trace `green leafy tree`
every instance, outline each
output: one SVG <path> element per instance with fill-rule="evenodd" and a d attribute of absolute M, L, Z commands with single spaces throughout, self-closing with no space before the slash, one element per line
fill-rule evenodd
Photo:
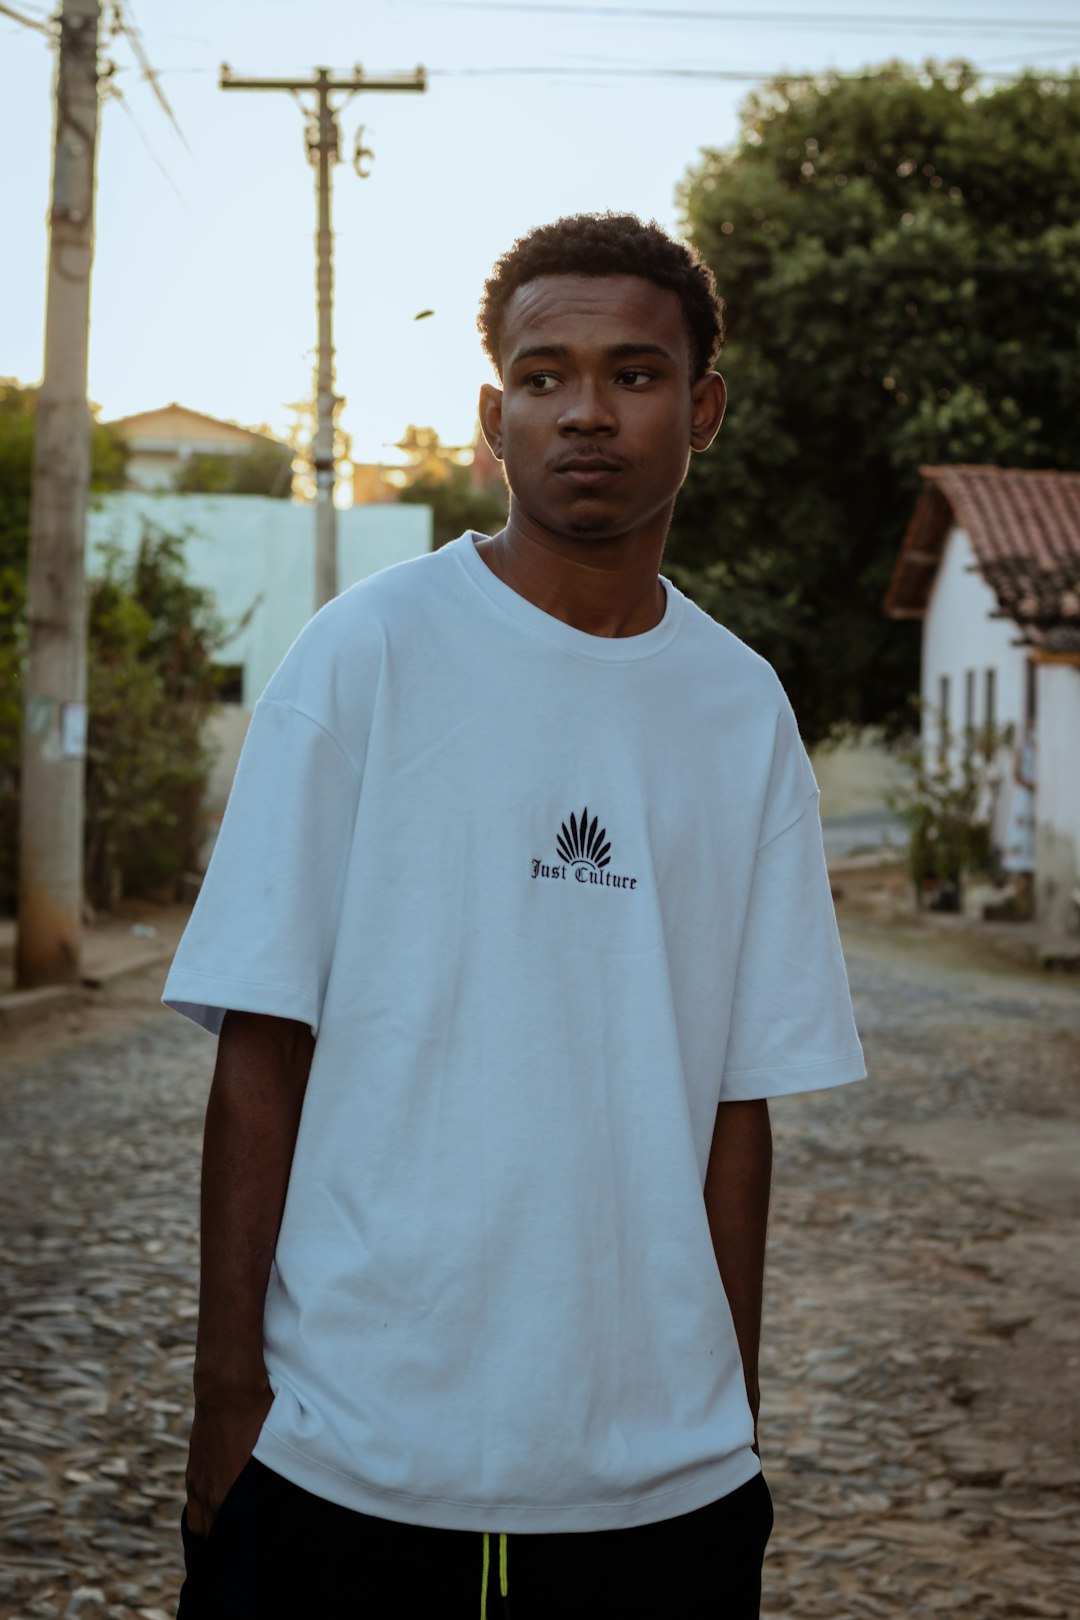
<path fill-rule="evenodd" d="M 116 547 L 106 553 L 103 570 L 88 583 L 88 697 L 89 719 L 85 809 L 85 887 L 92 904 L 107 908 L 123 896 L 174 894 L 185 871 L 190 870 L 201 840 L 201 810 L 211 759 L 204 740 L 205 724 L 218 691 L 215 653 L 241 626 L 225 627 L 214 612 L 209 595 L 186 579 L 181 540 L 147 524 L 135 556 L 125 560 Z M 22 630 L 16 627 L 0 644 L 0 910 L 11 910 L 15 897 Z M 8 612 L 7 623 L 20 627 L 20 617 Z M 0 616 L 10 606 L 0 592 Z"/>
<path fill-rule="evenodd" d="M 34 419 L 37 391 L 12 379 L 0 379 L 0 572 L 11 569 L 17 576 L 24 577 L 28 555 L 34 447 Z M 91 492 L 123 488 L 127 453 L 123 439 L 114 428 L 93 421 L 91 428 Z"/>
<path fill-rule="evenodd" d="M 289 447 L 267 440 L 239 454 L 206 453 L 194 455 L 184 461 L 174 477 L 174 489 L 180 493 L 251 494 L 287 499 L 292 493 L 294 451 Z"/>
<path fill-rule="evenodd" d="M 970 69 L 891 65 L 866 78 L 777 81 L 745 104 L 739 142 L 729 151 L 705 151 L 679 190 L 686 231 L 713 269 L 727 304 L 728 344 L 721 364 L 731 392 L 728 418 L 712 453 L 695 459 L 679 501 L 664 564 L 670 578 L 775 664 L 810 742 L 843 723 L 903 728 L 908 694 L 917 684 L 918 626 L 884 619 L 881 602 L 919 487 L 919 465 L 954 462 L 1069 468 L 1080 466 L 1076 424 L 1080 401 L 1080 76 L 1058 84 L 1028 76 L 984 94 Z"/>
<path fill-rule="evenodd" d="M 402 489 L 398 498 L 400 502 L 430 505 L 433 513 L 433 549 L 437 549 L 469 529 L 482 533 L 493 533 L 504 525 L 507 515 L 507 503 L 504 492 L 476 490 L 472 486 L 468 469 L 465 465 L 450 464 L 438 475 L 428 474 L 415 477 Z"/>

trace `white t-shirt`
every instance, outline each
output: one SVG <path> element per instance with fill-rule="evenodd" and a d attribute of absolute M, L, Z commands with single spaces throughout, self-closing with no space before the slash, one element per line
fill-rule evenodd
<path fill-rule="evenodd" d="M 533 1532 L 623 1528 L 691 1511 L 734 1490 L 759 1471 L 736 1337 L 713 1253 L 702 1193 L 718 1102 L 840 1085 L 865 1075 L 826 875 L 814 779 L 789 705 L 771 668 L 663 578 L 667 610 L 657 627 L 626 639 L 591 636 L 540 610 L 491 573 L 468 533 L 435 553 L 394 566 L 344 592 L 305 627 L 256 707 L 211 866 L 167 980 L 164 1002 L 216 1033 L 228 1008 L 303 1020 L 318 1034 L 265 1311 L 265 1357 L 275 1400 L 254 1452 L 269 1467 L 323 1498 L 389 1519 L 436 1527 Z"/>

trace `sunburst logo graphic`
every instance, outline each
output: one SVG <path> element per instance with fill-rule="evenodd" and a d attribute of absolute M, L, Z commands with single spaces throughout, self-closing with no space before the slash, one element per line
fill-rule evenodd
<path fill-rule="evenodd" d="M 569 817 L 569 824 L 562 822 L 556 842 L 559 855 L 570 864 L 575 865 L 580 862 L 586 862 L 598 872 L 610 864 L 610 843 L 606 838 L 606 828 L 598 828 L 598 817 L 594 816 L 590 825 L 587 807 L 582 810 L 580 822 L 572 812 Z"/>
<path fill-rule="evenodd" d="M 575 884 L 606 889 L 636 890 L 639 882 L 635 876 L 615 874 L 609 870 L 611 845 L 605 828 L 599 825 L 599 817 L 594 815 L 591 820 L 586 806 L 579 817 L 573 812 L 561 823 L 555 840 L 559 861 L 555 863 L 534 856 L 530 862 L 532 879 L 559 881 L 569 886 Z"/>

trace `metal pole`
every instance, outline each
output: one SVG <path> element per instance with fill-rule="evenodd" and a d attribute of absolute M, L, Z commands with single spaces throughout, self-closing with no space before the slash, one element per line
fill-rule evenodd
<path fill-rule="evenodd" d="M 20 987 L 77 982 L 80 972 L 83 884 L 83 825 L 86 713 L 85 515 L 90 469 L 90 415 L 87 397 L 89 299 L 94 233 L 94 181 L 98 110 L 98 0 L 63 0 L 57 73 L 44 372 L 36 406 L 28 581 L 28 653 L 25 681 L 20 800 L 20 863 L 16 975 Z"/>
<path fill-rule="evenodd" d="M 316 485 L 315 611 L 337 595 L 337 527 L 334 500 L 336 479 L 334 421 L 336 405 L 332 327 L 333 288 L 330 165 L 338 160 L 338 131 L 329 102 L 329 72 L 325 69 L 316 70 L 318 105 L 315 140 L 310 143 L 317 174 L 316 280 L 318 328 L 317 388 L 316 392 L 317 418 L 312 454 Z"/>

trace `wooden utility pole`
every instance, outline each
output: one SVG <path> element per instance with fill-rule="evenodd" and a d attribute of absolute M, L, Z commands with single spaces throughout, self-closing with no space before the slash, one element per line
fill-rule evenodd
<path fill-rule="evenodd" d="M 336 110 L 330 105 L 331 92 L 346 92 L 349 96 L 362 91 L 425 91 L 425 71 L 419 67 L 412 73 L 370 79 L 358 65 L 350 78 L 332 78 L 330 69 L 318 68 L 312 80 L 237 78 L 224 63 L 220 75 L 221 89 L 284 90 L 295 94 L 314 92 L 318 100 L 314 114 L 309 115 L 306 135 L 308 154 L 316 170 L 317 223 L 316 232 L 316 283 L 318 322 L 317 423 L 312 449 L 316 486 L 315 606 L 316 611 L 337 594 L 336 510 L 334 503 L 336 468 L 334 438 L 337 397 L 335 391 L 332 331 L 333 282 L 330 167 L 340 159 L 340 144 Z M 361 178 L 367 175 L 362 161 L 372 155 L 358 143 L 354 161 Z"/>
<path fill-rule="evenodd" d="M 98 116 L 98 0 L 62 0 L 57 71 L 44 370 L 36 405 L 28 583 L 28 656 L 25 676 L 21 784 L 17 981 L 22 987 L 77 982 L 80 971 L 83 886 L 83 822 L 86 716 L 85 514 L 90 472 L 90 416 L 87 387 L 90 274 L 93 254 L 95 158 Z"/>

